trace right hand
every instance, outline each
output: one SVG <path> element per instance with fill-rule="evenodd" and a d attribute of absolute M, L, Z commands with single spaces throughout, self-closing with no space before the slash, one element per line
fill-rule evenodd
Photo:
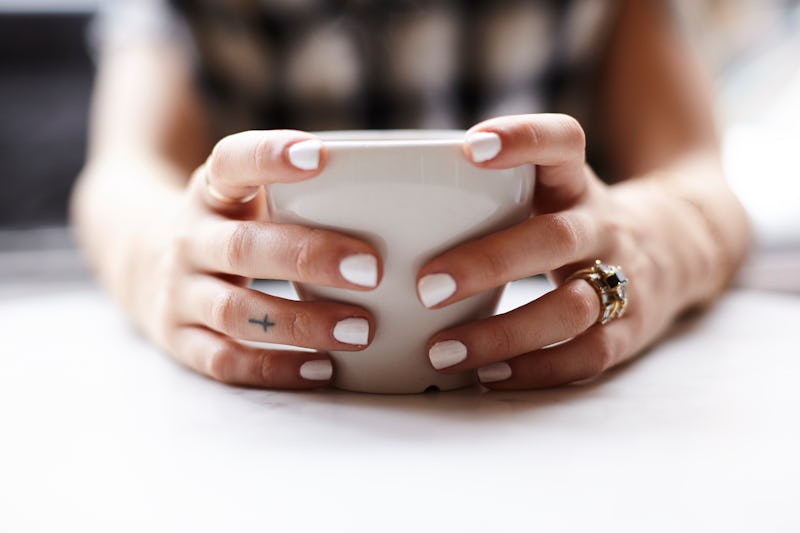
<path fill-rule="evenodd" d="M 355 351 L 364 349 L 373 338 L 374 318 L 365 309 L 347 304 L 323 301 L 299 302 L 271 296 L 248 288 L 251 278 L 279 279 L 356 290 L 370 290 L 379 283 L 382 269 L 379 253 L 367 243 L 335 232 L 270 222 L 263 185 L 312 179 L 325 163 L 325 149 L 316 137 L 296 130 L 247 131 L 224 138 L 217 144 L 206 162 L 194 172 L 172 227 L 167 230 L 160 265 L 150 282 L 154 298 L 150 316 L 145 317 L 155 341 L 183 364 L 214 379 L 231 384 L 270 388 L 304 389 L 328 385 L 332 375 L 332 364 L 325 350 Z M 240 339 L 311 348 L 319 352 L 256 348 L 236 341 Z M 219 198 L 241 199 L 257 192 L 254 199 L 244 203 L 226 202 Z"/>

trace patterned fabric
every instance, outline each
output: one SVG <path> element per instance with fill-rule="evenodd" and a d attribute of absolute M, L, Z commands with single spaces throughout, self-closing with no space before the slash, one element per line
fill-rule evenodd
<path fill-rule="evenodd" d="M 463 128 L 490 116 L 558 110 L 585 117 L 598 55 L 613 20 L 615 0 L 170 0 L 169 12 L 186 26 L 198 61 L 198 73 L 220 134 L 252 128 L 287 127 L 308 130 L 381 128 Z"/>

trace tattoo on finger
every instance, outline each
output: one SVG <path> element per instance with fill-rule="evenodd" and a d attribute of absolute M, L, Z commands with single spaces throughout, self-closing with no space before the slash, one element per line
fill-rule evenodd
<path fill-rule="evenodd" d="M 268 328 L 275 325 L 275 322 L 270 322 L 267 314 L 265 314 L 263 319 L 261 320 L 254 318 L 249 318 L 248 322 L 262 327 L 264 332 L 267 332 Z"/>

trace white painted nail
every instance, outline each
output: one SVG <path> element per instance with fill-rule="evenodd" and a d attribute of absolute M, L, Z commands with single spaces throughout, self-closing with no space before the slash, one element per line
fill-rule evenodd
<path fill-rule="evenodd" d="M 376 257 L 370 254 L 357 254 L 346 257 L 340 262 L 339 269 L 343 278 L 352 283 L 367 287 L 376 287 L 378 279 L 378 270 Z"/>
<path fill-rule="evenodd" d="M 433 367 L 438 370 L 455 365 L 465 360 L 467 356 L 467 347 L 462 343 L 455 340 L 450 340 L 437 343 L 432 346 L 429 351 L 429 358 Z"/>
<path fill-rule="evenodd" d="M 499 362 L 479 368 L 477 371 L 479 381 L 483 383 L 489 383 L 503 381 L 509 379 L 512 374 L 512 369 L 506 362 Z"/>
<path fill-rule="evenodd" d="M 304 379 L 314 381 L 328 381 L 332 376 L 333 370 L 331 362 L 326 359 L 320 359 L 316 360 L 309 360 L 302 364 L 299 370 L 300 376 Z"/>
<path fill-rule="evenodd" d="M 418 283 L 418 290 L 421 301 L 425 306 L 429 308 L 447 299 L 455 293 L 457 286 L 453 277 L 445 273 L 425 275 Z"/>
<path fill-rule="evenodd" d="M 290 146 L 288 150 L 288 158 L 292 165 L 302 170 L 313 170 L 317 169 L 319 165 L 320 153 L 322 146 L 322 142 L 315 139 L 311 139 L 296 143 Z"/>
<path fill-rule="evenodd" d="M 487 161 L 492 159 L 498 155 L 502 147 L 500 137 L 496 133 L 490 132 L 475 132 L 467 135 L 465 140 L 469 147 L 474 162 L 479 163 Z"/>
<path fill-rule="evenodd" d="M 343 343 L 354 345 L 367 345 L 369 337 L 369 323 L 366 319 L 360 318 L 350 318 L 339 321 L 333 329 L 333 335 L 336 340 Z"/>

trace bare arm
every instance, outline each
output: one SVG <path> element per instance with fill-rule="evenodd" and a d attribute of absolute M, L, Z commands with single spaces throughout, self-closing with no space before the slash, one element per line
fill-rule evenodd
<path fill-rule="evenodd" d="M 179 46 L 165 41 L 142 41 L 104 50 L 100 59 L 92 103 L 87 160 L 72 197 L 72 217 L 75 229 L 93 267 L 106 287 L 124 308 L 140 308 L 148 304 L 139 300 L 144 294 L 131 282 L 145 266 L 155 260 L 149 253 L 154 248 L 144 245 L 144 241 L 152 241 L 165 226 L 165 219 L 175 216 L 183 189 L 193 168 L 200 163 L 208 144 L 202 109 L 192 87 L 189 61 Z M 153 325 L 139 324 L 152 331 Z"/>
<path fill-rule="evenodd" d="M 202 106 L 193 88 L 189 62 L 179 49 L 164 42 L 143 42 L 108 51 L 102 58 L 93 103 L 88 160 L 72 196 L 72 217 L 79 238 L 99 278 L 146 336 L 184 365 L 223 382 L 273 388 L 313 388 L 329 383 L 333 368 L 325 350 L 363 350 L 370 342 L 373 330 L 371 313 L 355 306 L 328 302 L 296 302 L 273 297 L 247 287 L 250 277 L 292 280 L 359 290 L 371 290 L 343 268 L 350 256 L 371 257 L 375 284 L 381 275 L 378 253 L 366 243 L 335 233 L 269 223 L 262 186 L 273 181 L 295 181 L 314 177 L 326 158 L 320 142 L 308 133 L 286 130 L 244 132 L 224 138 L 211 149 Z M 239 343 L 239 339 L 314 348 L 319 352 L 262 349 Z M 346 320 L 348 335 L 338 334 L 337 325 Z M 289 151 L 304 142 L 304 150 Z M 303 153 L 302 162 L 290 154 Z"/>
<path fill-rule="evenodd" d="M 500 169 L 530 162 L 538 167 L 534 205 L 537 215 L 522 224 L 450 250 L 421 268 L 419 280 L 432 273 L 451 275 L 456 290 L 433 307 L 448 305 L 493 286 L 533 274 L 548 273 L 558 286 L 551 293 L 508 313 L 441 332 L 430 339 L 429 354 L 433 366 L 446 373 L 477 369 L 480 380 L 489 388 L 510 389 L 546 387 L 588 379 L 634 357 L 659 338 L 683 311 L 711 300 L 725 286 L 745 254 L 749 232 L 745 214 L 723 179 L 708 86 L 660 0 L 626 0 L 602 69 L 597 101 L 599 125 L 589 142 L 596 143 L 609 160 L 616 183 L 610 187 L 599 180 L 585 162 L 586 137 L 580 123 L 565 115 L 524 115 L 487 120 L 471 129 L 467 134 L 497 135 L 497 152 L 476 164 Z M 621 266 L 628 279 L 625 314 L 603 322 L 604 312 L 616 309 L 599 296 L 589 280 L 569 278 L 577 270 L 591 266 L 595 259 Z M 459 353 L 458 361 L 447 354 Z"/>
<path fill-rule="evenodd" d="M 677 210 L 694 223 L 693 232 L 705 236 L 703 247 L 687 251 L 685 262 L 696 263 L 697 258 L 705 258 L 705 263 L 685 266 L 687 276 L 703 281 L 696 296 L 701 302 L 711 299 L 727 284 L 745 255 L 749 244 L 749 224 L 743 209 L 725 182 L 720 159 L 719 142 L 714 120 L 710 81 L 680 31 L 665 0 L 636 1 L 629 0 L 624 3 L 622 16 L 609 48 L 597 105 L 604 134 L 595 139 L 609 157 L 614 175 L 621 179 L 644 178 L 641 183 L 631 183 L 631 191 L 651 189 L 656 193 L 678 200 Z"/>

